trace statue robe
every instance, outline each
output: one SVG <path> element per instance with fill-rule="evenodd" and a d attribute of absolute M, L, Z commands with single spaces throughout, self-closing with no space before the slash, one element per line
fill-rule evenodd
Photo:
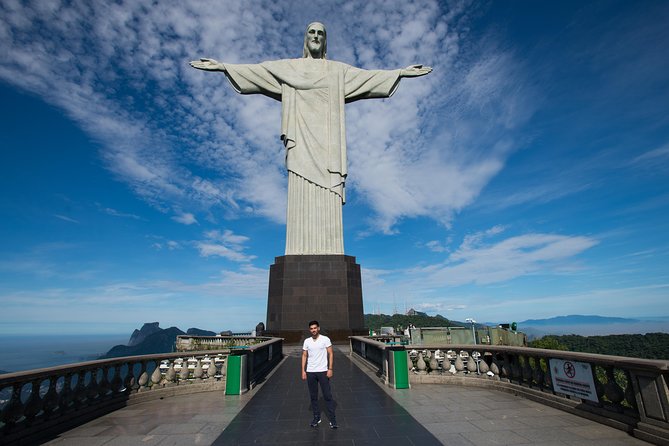
<path fill-rule="evenodd" d="M 343 254 L 343 229 L 341 208 L 345 201 L 345 182 L 347 171 L 344 104 L 355 100 L 371 98 L 385 98 L 393 94 L 400 80 L 400 70 L 363 70 L 343 63 L 321 59 L 302 58 L 264 62 L 259 64 L 225 64 L 227 76 L 236 91 L 243 94 L 262 94 L 282 102 L 281 138 L 286 149 L 286 165 L 289 177 L 288 192 L 286 254 Z"/>

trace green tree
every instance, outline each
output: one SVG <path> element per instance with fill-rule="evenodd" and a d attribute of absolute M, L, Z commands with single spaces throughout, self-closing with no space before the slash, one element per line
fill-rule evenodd
<path fill-rule="evenodd" d="M 398 326 L 404 329 L 411 323 L 417 327 L 446 327 L 461 326 L 461 324 L 455 323 L 440 315 L 434 316 L 418 315 L 410 316 L 397 314 L 393 315 L 377 314 L 367 314 L 364 316 L 365 328 L 377 331 L 382 327 L 390 327 L 397 328 Z"/>
<path fill-rule="evenodd" d="M 558 340 L 556 336 L 545 336 L 541 338 L 534 340 L 529 343 L 529 347 L 536 348 L 548 349 L 553 350 L 560 350 L 565 351 L 569 350 L 567 346 L 563 344 Z"/>
<path fill-rule="evenodd" d="M 669 333 L 648 333 L 646 334 L 632 334 L 597 336 L 564 335 L 560 336 L 549 335 L 530 342 L 530 347 L 557 349 L 590 353 L 649 359 L 669 359 Z M 561 345 L 566 348 L 554 348 Z"/>

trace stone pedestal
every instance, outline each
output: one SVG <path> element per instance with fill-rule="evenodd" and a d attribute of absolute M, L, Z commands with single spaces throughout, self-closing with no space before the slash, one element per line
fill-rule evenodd
<path fill-rule="evenodd" d="M 270 269 L 266 334 L 284 338 L 290 343 L 296 343 L 309 336 L 307 323 L 312 320 L 319 320 L 322 333 L 328 336 L 334 341 L 348 341 L 348 336 L 365 334 L 362 298 L 362 289 L 360 267 L 355 261 L 355 257 L 343 255 L 288 255 L 275 258 L 275 262 Z"/>

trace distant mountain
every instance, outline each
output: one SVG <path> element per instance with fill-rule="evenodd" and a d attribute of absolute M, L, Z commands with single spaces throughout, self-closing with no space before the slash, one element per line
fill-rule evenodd
<path fill-rule="evenodd" d="M 623 323 L 637 323 L 641 321 L 637 319 L 633 319 L 617 317 L 608 317 L 593 315 L 568 315 L 566 316 L 561 316 L 545 319 L 530 319 L 519 323 L 519 325 L 528 326 L 536 326 L 534 327 L 549 325 L 563 325 L 586 324 L 600 324 Z"/>
<path fill-rule="evenodd" d="M 140 330 L 135 329 L 131 336 L 127 346 L 135 346 L 142 343 L 146 338 L 152 334 L 162 331 L 162 330 L 159 326 L 159 322 L 154 322 L 150 323 L 145 323 Z"/>
<path fill-rule="evenodd" d="M 5 374 L 9 373 L 9 372 L 2 370 L 0 370 L 0 374 Z"/>
<path fill-rule="evenodd" d="M 112 348 L 104 355 L 98 359 L 103 359 L 127 356 L 151 354 L 168 353 L 173 351 L 176 341 L 177 336 L 186 334 L 194 336 L 216 336 L 217 332 L 195 328 L 189 328 L 186 333 L 176 327 L 172 327 L 165 329 L 159 328 L 159 322 L 154 322 L 150 323 L 145 323 L 140 330 L 134 330 L 127 345 L 117 345 Z"/>
<path fill-rule="evenodd" d="M 216 336 L 217 334 L 216 332 L 194 328 L 189 328 L 186 333 L 186 334 L 194 336 Z"/>
<path fill-rule="evenodd" d="M 128 356 L 164 353 L 168 353 L 173 351 L 177 336 L 187 334 L 176 327 L 171 327 L 166 329 L 162 329 L 147 336 L 139 344 L 133 345 L 118 345 L 109 350 L 106 354 L 98 359 L 103 359 Z"/>
<path fill-rule="evenodd" d="M 521 326 L 523 327 L 518 330 L 524 333 L 525 333 L 529 341 L 530 340 L 540 338 L 550 333 L 546 332 L 548 331 L 543 331 L 533 327 L 525 326 Z"/>
<path fill-rule="evenodd" d="M 612 317 L 607 317 L 595 315 L 569 315 L 543 319 L 530 319 L 518 323 L 518 330 L 527 334 L 530 340 L 547 335 L 561 335 L 572 334 L 584 336 L 597 336 L 623 334 L 642 334 L 658 332 L 669 333 L 669 317 L 630 318 Z"/>

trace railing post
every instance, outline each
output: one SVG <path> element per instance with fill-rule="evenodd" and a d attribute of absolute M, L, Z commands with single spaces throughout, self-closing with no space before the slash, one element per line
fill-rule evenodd
<path fill-rule="evenodd" d="M 669 421 L 669 393 L 666 374 L 660 374 L 645 372 L 637 370 L 630 370 L 630 376 L 636 399 L 636 403 L 641 421 L 649 424 L 661 426 L 666 429 Z"/>

